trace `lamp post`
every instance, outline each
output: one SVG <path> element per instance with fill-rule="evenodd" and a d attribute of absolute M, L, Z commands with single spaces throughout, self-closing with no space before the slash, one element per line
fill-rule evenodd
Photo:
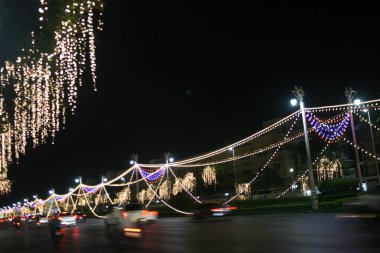
<path fill-rule="evenodd" d="M 131 165 L 135 166 L 136 180 L 136 198 L 138 203 L 139 186 L 139 171 L 137 166 L 138 154 L 132 154 L 131 157 L 132 159 L 130 161 L 130 165 Z"/>
<path fill-rule="evenodd" d="M 294 191 L 293 193 L 294 190 L 293 183 L 293 175 L 294 169 L 292 168 L 290 168 L 289 171 L 291 175 L 291 181 L 292 195 L 294 195 Z"/>
<path fill-rule="evenodd" d="M 234 171 L 235 183 L 235 189 L 237 185 L 237 179 L 236 166 L 236 162 L 234 158 L 233 160 Z M 234 157 L 235 152 L 234 154 L 234 148 L 232 147 L 230 147 L 229 150 L 232 151 L 233 159 Z"/>
<path fill-rule="evenodd" d="M 361 192 L 363 189 L 363 183 L 360 165 L 359 155 L 355 129 L 352 111 L 352 105 L 353 101 L 352 100 L 357 92 L 351 89 L 351 87 L 346 87 L 345 93 L 347 100 L 347 102 L 351 104 L 349 112 L 350 114 L 350 123 L 351 125 L 352 135 L 354 147 L 355 156 L 357 173 L 359 181 L 359 188 Z M 355 104 L 358 105 L 360 102 L 360 100 L 355 100 Z"/>
<path fill-rule="evenodd" d="M 363 110 L 363 112 L 367 112 L 368 120 L 370 128 L 370 131 L 372 143 L 374 155 L 377 156 L 377 154 L 374 140 L 372 126 L 369 110 L 368 109 L 364 109 L 366 110 Z M 378 164 L 376 156 L 374 159 L 375 161 L 376 172 L 377 172 L 378 185 L 380 185 L 380 178 Z"/>
<path fill-rule="evenodd" d="M 296 97 L 299 100 L 302 117 L 304 132 L 306 150 L 307 160 L 307 166 L 309 179 L 310 183 L 311 193 L 311 199 L 312 209 L 314 210 L 318 210 L 318 199 L 316 194 L 316 190 L 314 182 L 313 168 L 312 167 L 311 156 L 309 140 L 308 135 L 306 118 L 305 113 L 305 109 L 303 99 L 304 95 L 305 95 L 303 90 L 301 86 L 298 88 L 296 85 L 293 91 L 292 89 L 292 92 Z M 293 99 L 292 98 L 291 103 L 294 107 L 297 103 L 297 100 Z"/>

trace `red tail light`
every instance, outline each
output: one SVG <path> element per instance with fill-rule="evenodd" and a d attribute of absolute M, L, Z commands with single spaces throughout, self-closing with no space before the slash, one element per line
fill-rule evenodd
<path fill-rule="evenodd" d="M 237 210 L 237 207 L 233 206 L 231 206 L 226 208 L 229 210 Z"/>
<path fill-rule="evenodd" d="M 128 217 L 128 213 L 126 212 L 122 212 L 123 217 L 126 219 Z"/>
<path fill-rule="evenodd" d="M 158 212 L 156 211 L 151 211 L 150 213 L 155 216 L 158 216 Z"/>
<path fill-rule="evenodd" d="M 225 210 L 222 208 L 214 208 L 210 210 L 213 212 L 222 212 Z"/>

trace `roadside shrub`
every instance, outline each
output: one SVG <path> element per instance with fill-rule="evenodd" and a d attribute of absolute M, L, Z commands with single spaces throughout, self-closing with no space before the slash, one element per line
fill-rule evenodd
<path fill-rule="evenodd" d="M 339 179 L 336 179 L 323 181 L 318 184 L 318 190 L 324 195 L 334 194 L 347 193 L 358 192 L 357 188 L 359 184 L 358 180 L 356 179 L 352 179 L 343 178 Z"/>

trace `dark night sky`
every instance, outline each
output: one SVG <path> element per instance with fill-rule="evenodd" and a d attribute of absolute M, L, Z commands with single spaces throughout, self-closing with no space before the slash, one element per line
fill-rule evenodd
<path fill-rule="evenodd" d="M 131 153 L 138 153 L 141 162 L 163 157 L 164 152 L 171 152 L 177 160 L 215 149 L 238 140 L 259 130 L 263 121 L 289 114 L 295 109 L 289 106 L 289 100 L 292 96 L 290 89 L 301 84 L 306 92 L 305 103 L 310 106 L 345 103 L 344 88 L 350 84 L 363 100 L 380 98 L 380 74 L 378 30 L 379 20 L 375 6 L 347 5 L 334 6 L 314 1 L 271 3 L 264 1 L 218 1 L 206 3 L 206 1 L 138 1 L 108 0 L 105 7 L 105 27 L 99 38 L 98 51 L 98 92 L 94 92 L 89 84 L 80 88 L 77 111 L 74 117 L 70 116 L 66 129 L 60 132 L 54 145 L 48 144 L 29 151 L 17 164 L 11 166 L 9 174 L 14 183 L 13 192 L 7 197 L 0 196 L 0 203 L 6 204 L 37 193 L 43 198 L 52 187 L 58 192 L 67 191 L 76 176 L 99 179 L 102 174 L 127 168 Z"/>

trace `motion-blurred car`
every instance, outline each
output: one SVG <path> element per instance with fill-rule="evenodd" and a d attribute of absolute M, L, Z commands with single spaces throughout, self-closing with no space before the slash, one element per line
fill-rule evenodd
<path fill-rule="evenodd" d="M 87 215 L 81 212 L 77 212 L 74 214 L 74 218 L 75 217 L 77 222 L 86 222 L 87 218 Z"/>
<path fill-rule="evenodd" d="M 196 205 L 195 209 L 193 211 L 193 219 L 195 220 L 216 219 L 222 219 L 228 217 L 232 215 L 232 211 L 237 209 L 237 207 L 231 206 L 224 206 L 218 203 L 201 203 Z"/>
<path fill-rule="evenodd" d="M 150 222 L 154 222 L 158 220 L 158 212 L 156 211 L 148 210 L 144 208 L 141 204 L 137 203 L 131 203 L 125 205 L 124 210 L 126 217 L 133 222 L 146 223 Z"/>
<path fill-rule="evenodd" d="M 124 207 L 114 206 L 111 213 L 107 215 L 106 214 L 105 223 L 106 232 L 109 233 L 123 234 L 126 237 L 141 238 L 143 230 L 141 225 L 139 222 L 130 220 L 128 216 L 128 213 L 126 212 Z"/>
<path fill-rule="evenodd" d="M 61 225 L 64 227 L 73 226 L 75 226 L 77 222 L 76 221 L 76 217 L 73 215 L 67 212 L 61 212 L 59 215 L 59 220 L 61 221 Z"/>

